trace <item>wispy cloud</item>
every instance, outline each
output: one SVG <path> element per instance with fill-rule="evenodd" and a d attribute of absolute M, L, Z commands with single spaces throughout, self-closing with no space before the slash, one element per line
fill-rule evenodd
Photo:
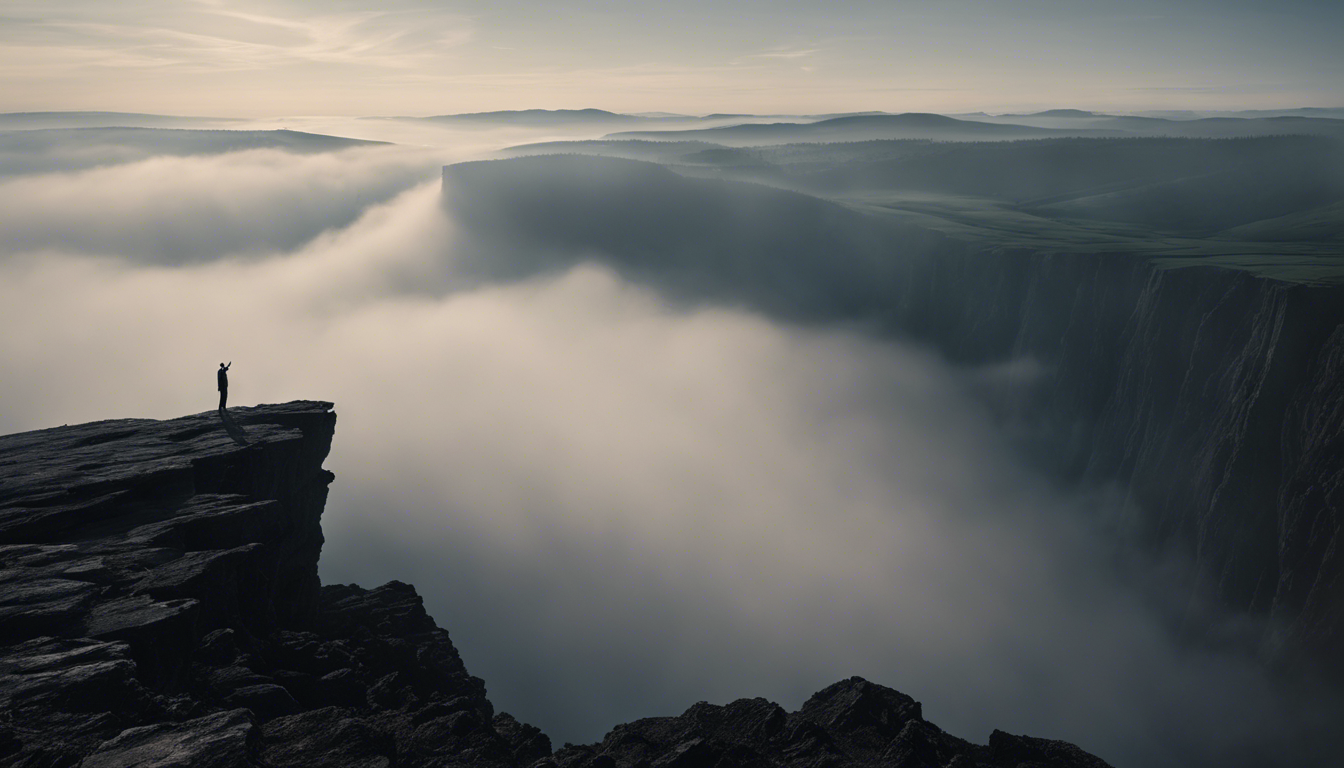
<path fill-rule="evenodd" d="M 268 70 L 287 65 L 345 65 L 390 69 L 409 69 L 426 66 L 473 39 L 477 30 L 471 18 L 432 9 L 336 12 L 308 14 L 285 8 L 246 11 L 206 2 L 181 5 L 158 13 L 140 13 L 117 6 L 64 16 L 36 7 L 14 13 L 0 31 L 0 40 L 7 41 L 8 55 L 0 54 L 0 62 L 17 57 L 65 70 L 92 66 L 153 69 L 172 66 L 180 71 L 231 71 Z"/>
<path fill-rule="evenodd" d="M 1162 86 L 1155 86 L 1133 87 L 1128 90 L 1138 92 L 1196 93 L 1239 94 L 1271 92 L 1284 90 L 1286 86 L 1271 84 L 1229 84 L 1225 85 Z"/>
<path fill-rule="evenodd" d="M 788 59 L 796 59 L 808 57 L 817 53 L 822 49 L 816 48 L 805 48 L 801 49 L 784 49 L 748 55 L 747 58 Z"/>

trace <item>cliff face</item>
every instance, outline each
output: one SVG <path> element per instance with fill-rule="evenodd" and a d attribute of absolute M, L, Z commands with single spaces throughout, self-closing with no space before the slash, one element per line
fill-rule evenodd
<path fill-rule="evenodd" d="M 985 363 L 1026 356 L 1042 364 L 1045 373 L 1032 401 L 1018 406 L 1040 457 L 1067 479 L 1122 489 L 1121 498 L 1096 512 L 1147 553 L 1177 552 L 1193 566 L 1182 593 L 1214 598 L 1224 609 L 1265 620 L 1257 642 L 1278 662 L 1321 667 L 1338 682 L 1344 682 L 1344 569 L 1339 556 L 1344 507 L 1344 287 L 1287 284 L 1215 267 L 1164 270 L 1142 259 L 1094 254 L 986 253 L 948 250 L 911 274 L 893 324 L 935 343 L 956 360 Z M 1202 632 L 1198 617 L 1189 616 L 1187 630 Z"/>
<path fill-rule="evenodd" d="M 544 733 L 492 708 L 482 681 L 469 675 L 447 633 L 430 620 L 413 588 L 395 581 L 375 589 L 317 583 L 321 514 L 332 475 L 321 467 L 331 445 L 336 418 L 328 402 L 294 402 L 161 421 L 107 421 L 0 437 L 0 765 L 115 767 L 524 766 L 571 768 L 630 766 L 1104 766 L 1101 761 L 1066 743 L 994 733 L 985 747 L 954 738 L 923 720 L 918 703 L 896 692 L 856 678 L 828 687 L 791 715 L 765 700 L 744 700 L 722 707 L 698 704 L 679 717 L 647 719 L 616 728 L 602 743 L 553 751 Z"/>
<path fill-rule="evenodd" d="M 511 741 L 498 734 L 482 682 L 468 675 L 447 634 L 429 619 L 412 587 L 394 582 L 372 591 L 343 586 L 321 587 L 316 572 L 323 534 L 319 523 L 332 474 L 321 468 L 331 444 L 336 419 L 329 403 L 297 402 L 231 410 L 227 422 L 214 412 L 170 421 L 123 419 L 0 437 L 0 764 L 29 766 L 234 765 L 367 765 L 428 764 L 430 756 L 446 752 L 485 765 L 511 765 L 550 753 L 545 737 L 524 725 L 507 728 Z"/>
<path fill-rule="evenodd" d="M 1190 568 L 1178 582 L 1164 585 L 1172 604 L 1189 606 L 1181 624 L 1190 634 L 1216 633 L 1216 619 L 1196 608 L 1211 600 L 1240 623 L 1249 616 L 1261 629 L 1245 641 L 1285 666 L 1317 668 L 1344 686 L 1344 474 L 1344 286 L 1292 284 L 1220 267 L 1169 268 L 1136 253 L 1065 253 L 990 247 L 880 215 L 865 215 L 823 200 L 753 185 L 685 178 L 652 164 L 592 157 L 541 156 L 444 167 L 445 203 L 489 258 L 479 268 L 500 279 L 553 269 L 562 245 L 573 259 L 596 259 L 671 296 L 741 305 L 791 321 L 847 323 L 932 344 L 957 363 L 992 365 L 1028 357 L 1044 371 L 1027 401 L 1012 403 L 1015 426 L 1031 433 L 1026 446 L 1059 476 L 1088 488 L 1119 488 L 1121 499 L 1097 507 L 1097 518 L 1127 539 L 1122 548 Z"/>
<path fill-rule="evenodd" d="M 317 610 L 317 562 L 323 540 L 319 521 L 332 475 L 320 467 L 331 445 L 335 419 L 328 403 L 296 403 L 259 409 L 236 409 L 225 423 L 215 413 L 171 421 L 131 420 L 95 423 L 6 436 L 0 444 L 0 541 L 6 568 L 6 616 L 0 636 L 11 643 L 44 635 L 97 637 L 130 633 L 143 619 L 176 620 L 182 626 L 197 622 L 210 629 L 235 625 L 255 633 L 313 623 Z M 156 644 L 130 644 L 142 658 L 154 657 L 157 677 L 168 682 L 181 678 L 185 659 Z M 228 590 L 227 599 L 201 600 L 215 588 Z"/>

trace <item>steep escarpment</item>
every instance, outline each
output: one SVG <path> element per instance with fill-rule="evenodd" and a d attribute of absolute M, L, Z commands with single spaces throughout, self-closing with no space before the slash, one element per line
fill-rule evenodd
<path fill-rule="evenodd" d="M 123 419 L 0 437 L 0 764 L 34 766 L 237 765 L 351 765 L 428 764 L 434 755 L 449 754 L 480 765 L 514 765 L 550 753 L 544 735 L 506 719 L 508 738 L 500 736 L 482 682 L 468 675 L 447 634 L 429 619 L 412 587 L 394 582 L 374 590 L 319 584 L 320 519 L 332 474 L 321 467 L 331 444 L 336 417 L 329 403 L 297 402 L 163 421 Z"/>
<path fill-rule="evenodd" d="M 742 183 L 686 178 L 650 163 L 594 157 L 540 156 L 445 167 L 445 203 L 461 223 L 484 272 L 505 279 L 593 259 L 675 298 L 741 305 L 793 322 L 841 323 L 930 344 L 957 363 L 991 368 L 1015 361 L 1040 372 L 1031 386 L 995 393 L 1030 452 L 1060 478 L 1089 491 L 1114 490 L 1094 507 L 1097 521 L 1116 530 L 1126 552 L 1164 563 L 1162 597 L 1186 634 L 1227 643 L 1227 626 L 1238 625 L 1235 641 L 1281 664 L 1324 673 L 1344 686 L 1344 567 L 1339 556 L 1344 519 L 1344 378 L 1340 374 L 1344 321 L 1344 285 L 1279 281 L 1252 271 L 1151 258 L 1155 250 L 1117 252 L 993 247 L 988 237 L 960 238 L 798 194 Z"/>
<path fill-rule="evenodd" d="M 369 766 L 534 766 L 538 768 L 611 768 L 615 766 L 1017 766 L 1103 766 L 1103 762 L 1069 744 L 995 732 L 986 746 L 963 742 L 924 720 L 918 703 L 895 691 L 855 678 L 821 691 L 793 714 L 760 699 L 693 707 L 681 716 L 646 719 L 615 728 L 601 744 L 553 749 L 545 734 L 492 707 L 482 681 L 469 675 L 447 632 L 435 625 L 412 586 L 394 581 L 375 589 L 318 583 L 316 568 L 322 542 L 320 516 L 333 475 L 321 467 L 332 443 L 336 416 L 327 402 L 294 402 L 164 420 L 107 421 L 0 437 L 0 765 L 101 768 L 117 766 Z"/>
<path fill-rule="evenodd" d="M 1189 566 L 1182 581 L 1166 585 L 1190 606 L 1210 599 L 1232 614 L 1260 619 L 1253 642 L 1278 662 L 1322 668 L 1340 682 L 1344 674 L 1344 572 L 1338 554 L 1344 522 L 1344 346 L 1344 287 L 1287 283 L 1220 268 L 1165 269 L 1145 259 L 1105 254 L 1053 254 L 969 251 L 944 253 L 924 265 L 925 277 L 898 302 L 894 324 L 935 343 L 955 360 L 978 364 L 1025 358 L 1040 363 L 1042 374 L 1028 401 L 1015 403 L 1017 423 L 1032 431 L 1028 443 L 1062 476 L 1091 487 L 1110 486 L 1120 491 L 1096 507 L 1101 520 L 1150 556 L 1174 556 Z M 1213 631 L 1196 615 L 1186 615 L 1185 630 L 1193 634 Z"/>

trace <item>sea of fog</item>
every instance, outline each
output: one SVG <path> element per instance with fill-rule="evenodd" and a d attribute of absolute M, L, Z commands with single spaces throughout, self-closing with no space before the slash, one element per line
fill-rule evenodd
<path fill-rule="evenodd" d="M 791 325 L 730 306 L 674 302 L 581 256 L 542 276 L 496 283 L 459 269 L 465 246 L 440 194 L 439 167 L 521 141 L 565 138 L 551 133 L 313 119 L 268 124 L 399 143 L 304 153 L 264 148 L 206 154 L 119 154 L 78 135 L 53 151 L 49 163 L 0 170 L 0 433 L 116 417 L 169 417 L 213 409 L 215 366 L 232 360 L 230 403 L 332 399 L 340 418 L 328 465 L 336 474 L 324 520 L 323 582 L 413 582 L 497 707 L 539 726 L 559 743 L 595 741 L 619 721 L 678 713 L 695 702 L 763 696 L 795 709 L 814 690 L 856 674 L 921 699 L 926 717 L 954 734 L 983 743 L 992 728 L 1072 741 L 1120 766 L 1231 765 L 1281 751 L 1305 720 L 1256 665 L 1234 654 L 1182 648 L 1146 602 L 1114 575 L 1112 550 L 1088 527 L 1088 501 L 1054 487 L 1016 455 L 984 397 L 1030 387 L 1041 366 L 1022 360 L 971 370 L 950 365 L 929 349 L 840 327 Z"/>

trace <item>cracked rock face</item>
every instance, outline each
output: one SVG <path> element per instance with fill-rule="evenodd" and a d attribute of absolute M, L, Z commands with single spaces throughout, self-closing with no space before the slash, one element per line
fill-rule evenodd
<path fill-rule="evenodd" d="M 320 517 L 333 475 L 322 468 L 336 425 L 330 403 L 301 401 L 165 420 L 106 421 L 0 437 L 0 766 L 111 768 L 346 766 L 365 768 L 460 766 L 563 768 L 627 766 L 1102 766 L 1106 764 L 1068 743 L 994 733 L 985 747 L 953 737 L 922 719 L 919 703 L 895 691 L 854 677 L 821 691 L 794 714 L 760 698 L 721 706 L 700 703 L 678 717 L 651 718 L 616 727 L 600 744 L 553 749 L 545 733 L 493 708 L 481 680 L 469 675 L 447 632 L 434 624 L 413 587 L 395 581 L 371 590 L 349 585 L 320 586 L 316 571 L 322 540 Z"/>

